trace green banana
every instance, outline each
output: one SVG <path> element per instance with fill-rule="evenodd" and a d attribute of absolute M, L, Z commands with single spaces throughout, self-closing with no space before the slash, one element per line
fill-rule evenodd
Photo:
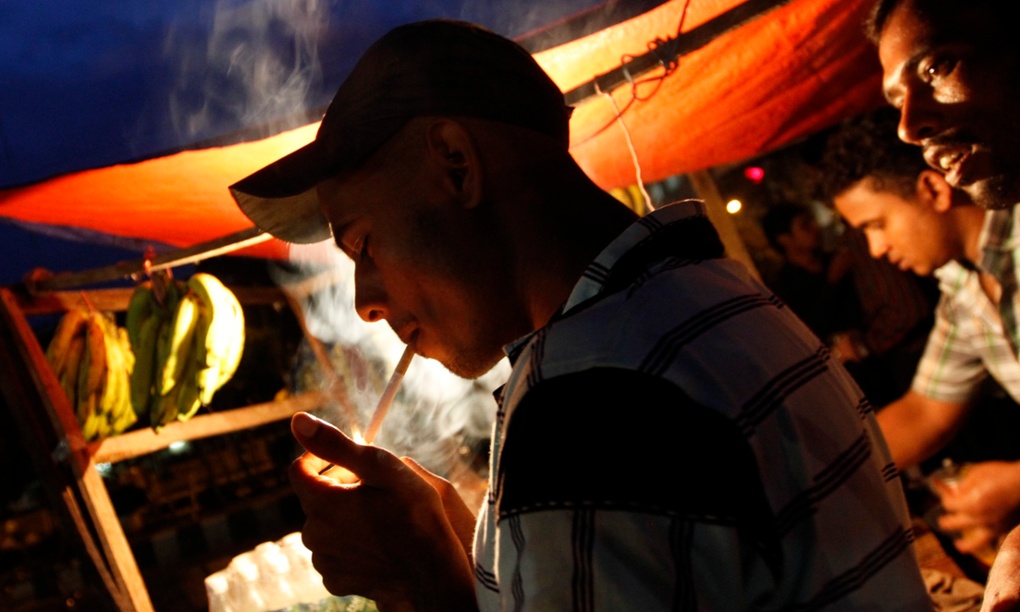
<path fill-rule="evenodd" d="M 177 408 L 180 392 L 181 394 L 181 386 L 175 386 L 166 394 L 154 397 L 150 409 L 150 425 L 157 431 L 161 430 L 163 426 L 177 419 Z"/>
<path fill-rule="evenodd" d="M 159 329 L 156 343 L 152 387 L 152 395 L 149 405 L 149 410 L 150 422 L 154 427 L 160 421 L 161 399 L 164 394 L 160 393 L 160 379 L 169 351 L 171 331 L 171 325 L 169 320 L 164 320 Z"/>
<path fill-rule="evenodd" d="M 125 317 L 125 328 L 133 346 L 137 346 L 139 342 L 139 336 L 142 325 L 154 315 L 156 306 L 155 299 L 153 294 L 151 281 L 145 281 L 136 287 L 130 298 Z"/>
<path fill-rule="evenodd" d="M 139 332 L 137 343 L 131 343 L 135 358 L 135 362 L 130 375 L 130 399 L 135 412 L 139 416 L 148 415 L 148 407 L 152 397 L 157 348 L 157 341 L 162 327 L 166 324 L 166 320 L 158 314 L 154 314 L 144 321 Z"/>

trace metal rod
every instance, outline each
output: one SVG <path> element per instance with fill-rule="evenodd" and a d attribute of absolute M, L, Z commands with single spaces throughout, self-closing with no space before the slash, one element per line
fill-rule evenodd
<path fill-rule="evenodd" d="M 158 270 L 188 264 L 231 252 L 270 240 L 272 236 L 255 227 L 251 227 L 244 230 L 215 239 L 183 248 L 175 249 L 159 255 L 149 261 L 148 270 Z M 61 272 L 47 278 L 28 281 L 30 291 L 35 292 L 61 290 L 117 280 L 146 271 L 147 267 L 145 259 L 120 262 L 99 268 L 76 272 Z"/>
<path fill-rule="evenodd" d="M 741 26 L 772 10 L 789 3 L 793 0 L 746 0 L 712 19 L 674 38 L 668 39 L 661 45 L 648 53 L 633 57 L 616 68 L 597 76 L 565 93 L 565 101 L 568 106 L 575 106 L 594 98 L 601 92 L 610 92 L 620 86 L 633 81 L 637 77 L 701 48 L 728 32 Z"/>

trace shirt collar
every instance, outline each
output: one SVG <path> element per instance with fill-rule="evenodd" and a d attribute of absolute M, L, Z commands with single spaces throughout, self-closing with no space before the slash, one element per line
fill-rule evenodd
<path fill-rule="evenodd" d="M 986 252 L 990 251 L 995 252 L 1012 251 L 1020 245 L 1020 236 L 1016 235 L 1015 228 L 1020 227 L 1017 221 L 1017 216 L 1020 212 L 1020 206 L 1009 209 L 991 210 L 986 213 L 979 240 L 982 250 Z"/>
<path fill-rule="evenodd" d="M 649 238 L 666 227 L 696 217 L 708 218 L 703 204 L 700 200 L 685 200 L 663 206 L 640 218 L 615 239 L 588 265 L 559 311 L 561 315 L 600 294 L 604 288 L 610 272 L 622 257 Z M 530 340 L 539 331 L 536 330 L 503 347 L 511 363 L 515 363 L 516 359 Z"/>

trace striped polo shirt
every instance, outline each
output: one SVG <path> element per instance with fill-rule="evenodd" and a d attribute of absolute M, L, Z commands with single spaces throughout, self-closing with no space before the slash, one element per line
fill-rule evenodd
<path fill-rule="evenodd" d="M 953 261 L 935 271 L 942 294 L 936 310 L 936 322 L 929 336 L 924 354 L 918 365 L 912 385 L 913 391 L 939 401 L 964 403 L 975 400 L 982 392 L 982 383 L 991 375 L 1014 400 L 1020 402 L 1020 363 L 1012 349 L 998 311 L 981 287 L 978 272 Z"/>
<path fill-rule="evenodd" d="M 987 211 L 979 242 L 982 252 L 982 259 L 978 264 L 979 268 L 991 274 L 1000 283 L 1001 295 L 998 304 L 998 311 L 1005 336 L 1014 355 L 1020 355 L 1020 289 L 1020 267 L 1017 260 L 1020 255 L 1020 205 L 1007 209 Z"/>
<path fill-rule="evenodd" d="M 557 316 L 547 325 L 507 347 L 513 370 L 501 392 L 492 441 L 488 499 L 479 516 L 474 553 L 478 600 L 482 610 L 931 610 L 912 546 L 912 535 L 899 479 L 865 397 L 820 341 L 738 262 L 720 257 L 722 248 L 700 202 L 688 201 L 664 207 L 638 220 L 592 261 Z"/>

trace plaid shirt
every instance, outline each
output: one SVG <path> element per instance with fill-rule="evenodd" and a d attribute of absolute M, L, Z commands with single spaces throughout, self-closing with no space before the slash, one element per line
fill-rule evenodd
<path fill-rule="evenodd" d="M 1017 323 L 1020 319 L 1020 291 L 1018 291 L 1018 274 L 1020 274 L 1016 259 L 1020 254 L 1020 223 L 1018 219 L 1020 207 L 1014 207 L 1010 209 L 991 211 L 987 213 L 980 239 L 982 259 L 978 266 L 992 275 L 1001 285 L 1001 295 L 998 309 L 1006 335 L 1014 354 L 1020 354 L 1020 328 Z"/>
<path fill-rule="evenodd" d="M 833 362 L 821 342 L 739 263 L 713 255 L 669 254 L 669 248 L 716 237 L 699 202 L 685 202 L 663 207 L 636 222 L 592 261 L 554 321 L 507 348 L 514 369 L 500 395 L 492 442 L 488 499 L 479 516 L 474 555 L 477 596 L 481 610 L 709 610 L 780 609 L 931 610 L 911 545 L 912 536 L 899 479 L 867 401 L 844 369 Z M 631 257 L 641 250 L 656 252 L 655 257 Z M 685 236 L 672 231 L 685 224 L 691 229 Z"/>
<path fill-rule="evenodd" d="M 982 260 L 978 266 L 998 279 L 1002 291 L 998 309 L 986 295 L 980 284 L 979 273 L 956 262 L 950 262 L 936 271 L 942 294 L 937 309 L 936 320 L 912 385 L 914 391 L 927 397 L 946 402 L 969 402 L 979 395 L 982 382 L 990 375 L 1016 400 L 1020 402 L 1020 363 L 1017 359 L 1019 294 L 1018 290 L 1016 255 L 1020 240 L 1014 233 L 1020 226 L 1016 221 L 1019 208 L 988 212 L 981 234 Z"/>

